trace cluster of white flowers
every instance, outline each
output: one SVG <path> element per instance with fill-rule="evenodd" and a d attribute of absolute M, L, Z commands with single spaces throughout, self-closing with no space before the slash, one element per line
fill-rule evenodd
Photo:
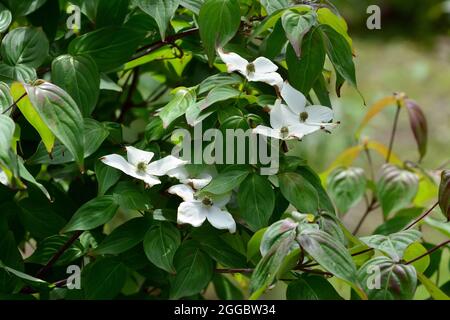
<path fill-rule="evenodd" d="M 336 123 L 330 123 L 333 119 L 333 112 L 330 108 L 319 105 L 307 105 L 307 100 L 303 94 L 294 88 L 277 73 L 278 67 L 271 61 L 264 57 L 259 57 L 252 62 L 249 62 L 234 52 L 226 53 L 220 48 L 218 51 L 220 57 L 227 67 L 227 71 L 231 73 L 237 71 L 244 76 L 249 81 L 254 81 L 263 82 L 276 87 L 282 98 L 287 105 L 283 104 L 280 98 L 276 100 L 274 106 L 271 106 L 270 117 L 270 123 L 271 127 L 259 126 L 254 129 L 254 133 L 282 140 L 301 139 L 306 135 L 310 134 L 319 130 L 327 130 L 336 126 Z"/>
<path fill-rule="evenodd" d="M 178 179 L 180 183 L 169 188 L 168 192 L 180 197 L 184 201 L 178 206 L 177 220 L 181 225 L 186 223 L 199 228 L 207 219 L 213 227 L 220 229 L 226 229 L 233 233 L 236 229 L 236 224 L 231 214 L 227 211 L 226 206 L 230 200 L 231 193 L 220 195 L 199 195 L 198 191 L 210 183 L 213 177 L 211 173 L 203 172 L 192 176 L 185 167 L 186 162 L 173 156 L 168 156 L 152 162 L 155 153 L 141 150 L 130 146 L 126 147 L 127 159 L 117 154 L 113 154 L 102 157 L 101 161 L 105 164 L 120 170 L 130 176 L 142 180 L 150 187 L 161 183 L 158 177 L 166 175 Z M 333 118 L 333 111 L 328 107 L 317 105 L 308 105 L 307 100 L 303 94 L 294 88 L 277 73 L 278 67 L 271 61 L 264 57 L 260 57 L 250 62 L 235 53 L 225 53 L 221 49 L 217 52 L 227 67 L 228 72 L 239 72 L 249 81 L 263 82 L 275 87 L 281 96 L 270 109 L 270 127 L 260 125 L 253 129 L 254 133 L 282 140 L 299 139 L 318 130 L 324 130 L 334 127 Z"/>

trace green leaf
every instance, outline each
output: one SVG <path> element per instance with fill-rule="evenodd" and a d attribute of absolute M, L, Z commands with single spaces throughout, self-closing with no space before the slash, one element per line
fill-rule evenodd
<path fill-rule="evenodd" d="M 162 109 L 159 115 L 163 122 L 163 127 L 166 128 L 176 119 L 184 114 L 190 106 L 191 106 L 196 102 L 196 98 L 195 91 L 190 89 L 185 88 L 181 88 L 176 91 L 174 98 L 166 105 Z"/>
<path fill-rule="evenodd" d="M 7 31 L 12 21 L 12 15 L 11 13 L 4 5 L 0 4 L 0 33 Z"/>
<path fill-rule="evenodd" d="M 78 106 L 84 116 L 89 116 L 94 109 L 99 95 L 100 87 L 100 75 L 96 64 L 93 59 L 88 56 L 72 56 L 67 54 L 58 57 L 52 61 L 52 82 L 66 91 L 71 96 Z"/>
<path fill-rule="evenodd" d="M 109 132 L 105 125 L 91 118 L 84 118 L 84 158 L 87 158 L 97 151 L 109 134 Z M 45 146 L 41 143 L 34 154 L 26 162 L 31 165 L 42 164 L 53 164 L 53 165 L 73 162 L 74 158 L 72 154 L 66 150 L 65 146 L 58 142 L 56 142 L 52 150 L 51 157 L 47 152 Z"/>
<path fill-rule="evenodd" d="M 319 205 L 320 209 L 325 211 L 331 214 L 335 214 L 335 209 L 331 200 L 323 186 L 320 177 L 308 166 L 302 165 L 297 168 L 296 172 L 298 173 L 305 179 L 314 187 L 318 194 L 319 200 Z"/>
<path fill-rule="evenodd" d="M 46 59 L 49 51 L 49 42 L 44 32 L 40 29 L 34 28 L 22 27 L 14 29 L 3 38 L 0 51 L 4 62 L 12 66 L 21 64 L 29 67 L 36 68 L 40 66 Z"/>
<path fill-rule="evenodd" d="M 197 230 L 192 233 L 192 237 L 198 242 L 203 250 L 208 253 L 209 256 L 222 265 L 226 267 L 233 268 L 246 268 L 246 261 L 245 257 L 222 238 L 211 230 L 205 230 L 205 232 L 201 231 L 197 229 Z"/>
<path fill-rule="evenodd" d="M 310 275 L 303 275 L 296 280 L 289 283 L 286 293 L 287 300 L 342 300 L 341 296 L 337 293 L 333 286 L 327 280 L 320 276 Z"/>
<path fill-rule="evenodd" d="M 50 195 L 46 188 L 34 178 L 34 177 L 23 164 L 23 161 L 20 157 L 17 162 L 18 162 L 19 176 L 26 181 L 34 185 L 40 190 L 41 190 L 43 194 L 47 197 L 47 199 L 51 201 L 52 200 Z"/>
<path fill-rule="evenodd" d="M 10 150 L 13 139 L 15 128 L 15 124 L 13 120 L 7 116 L 5 115 L 0 114 L 0 128 L 2 128 L 0 131 L 0 160 L 6 159 L 9 158 L 9 150 Z"/>
<path fill-rule="evenodd" d="M 289 0 L 261 0 L 260 2 L 267 12 L 269 14 L 271 14 L 278 10 L 286 8 L 289 6 Z"/>
<path fill-rule="evenodd" d="M 18 204 L 21 210 L 18 210 L 18 215 L 25 229 L 36 239 L 42 239 L 57 234 L 66 223 L 65 219 L 54 211 L 49 203 L 37 203 L 30 198 L 22 199 Z"/>
<path fill-rule="evenodd" d="M 337 241 L 324 231 L 311 229 L 305 229 L 297 238 L 300 246 L 322 267 L 329 272 L 352 285 L 357 287 L 359 286 L 356 274 L 357 270 L 350 254 L 343 244 Z"/>
<path fill-rule="evenodd" d="M 122 24 L 128 12 L 129 0 L 98 0 L 97 8 L 97 12 L 95 22 L 96 28 L 101 28 L 107 26 L 113 26 Z"/>
<path fill-rule="evenodd" d="M 305 179 L 299 174 L 291 172 L 278 174 L 280 188 L 281 192 L 286 199 L 295 207 L 302 213 L 308 213 L 317 214 L 319 207 L 319 201 L 318 194 L 314 187 Z"/>
<path fill-rule="evenodd" d="M 120 292 L 125 283 L 127 275 L 127 269 L 122 263 L 114 258 L 102 258 L 104 259 L 99 259 L 85 267 L 82 273 L 81 282 L 85 295 L 86 299 L 93 300 L 110 300 L 116 297 Z"/>
<path fill-rule="evenodd" d="M 396 263 L 387 257 L 382 256 L 380 257 L 376 257 L 370 260 L 363 265 L 358 272 L 358 278 L 365 292 L 367 293 L 369 300 L 411 300 L 413 297 L 416 289 L 417 281 L 417 274 L 415 269 L 413 266 Z"/>
<path fill-rule="evenodd" d="M 415 174 L 408 171 L 399 169 L 393 165 L 387 164 L 381 168 L 381 176 L 377 183 L 377 195 L 382 207 L 384 216 L 387 217 L 391 212 L 395 212 L 411 204 L 418 191 L 419 180 Z"/>
<path fill-rule="evenodd" d="M 408 246 L 404 252 L 403 259 L 405 261 L 411 261 L 422 255 L 424 255 L 424 256 L 420 259 L 411 263 L 415 268 L 418 273 L 423 273 L 426 271 L 430 264 L 430 255 L 425 255 L 427 253 L 427 249 L 421 244 L 417 242 L 415 242 Z"/>
<path fill-rule="evenodd" d="M 265 231 L 260 242 L 259 248 L 262 256 L 265 256 L 271 249 L 271 248 L 276 246 L 280 242 L 284 239 L 290 237 L 294 234 L 295 235 L 298 223 L 290 218 L 280 220 L 274 223 L 269 227 Z"/>
<path fill-rule="evenodd" d="M 246 168 L 233 168 L 222 172 L 211 181 L 206 187 L 201 190 L 202 193 L 220 194 L 224 194 L 230 192 L 241 184 L 249 174 L 251 172 Z"/>
<path fill-rule="evenodd" d="M 41 7 L 47 0 L 19 0 L 21 1 L 13 0 L 6 0 L 8 8 L 12 11 L 12 14 L 16 17 L 24 16 L 29 14 L 35 11 Z"/>
<path fill-rule="evenodd" d="M 0 113 L 8 115 L 10 113 L 5 111 L 10 108 L 14 101 L 11 95 L 9 86 L 5 83 L 4 82 L 0 82 Z"/>
<path fill-rule="evenodd" d="M 386 236 L 384 235 L 373 235 L 368 237 L 364 237 L 360 238 L 366 245 L 370 247 L 381 251 L 387 254 L 396 262 L 400 261 L 403 257 L 404 252 L 409 245 L 420 239 L 421 235 L 421 232 L 414 230 L 406 230 Z"/>
<path fill-rule="evenodd" d="M 225 276 L 219 274 L 215 274 L 213 278 L 213 282 L 216 293 L 219 299 L 226 300 L 243 300 L 244 296 L 239 286 Z"/>
<path fill-rule="evenodd" d="M 151 204 L 151 200 L 148 194 L 141 185 L 137 185 L 131 182 L 119 182 L 112 192 L 114 197 L 121 208 L 133 210 L 148 210 L 152 208 Z"/>
<path fill-rule="evenodd" d="M 98 194 L 101 195 L 105 194 L 111 187 L 117 183 L 121 176 L 121 172 L 111 167 L 104 164 L 99 160 L 95 164 L 95 171 L 98 183 Z"/>
<path fill-rule="evenodd" d="M 321 25 L 319 28 L 322 32 L 323 37 L 327 54 L 338 74 L 355 88 L 357 87 L 356 75 L 355 66 L 353 61 L 353 57 L 352 50 L 346 39 L 343 36 L 328 25 Z"/>
<path fill-rule="evenodd" d="M 90 55 L 96 63 L 100 71 L 109 71 L 122 65 L 134 54 L 143 37 L 142 31 L 137 30 L 125 24 L 121 26 L 112 26 L 99 29 L 82 35 L 74 39 L 69 45 L 68 51 L 72 56 L 83 55 Z"/>
<path fill-rule="evenodd" d="M 23 82 L 25 83 L 33 81 L 37 79 L 36 71 L 32 68 L 25 65 L 19 65 L 11 66 L 4 63 L 0 63 L 0 81 L 3 81 L 10 85 L 15 81 Z"/>
<path fill-rule="evenodd" d="M 150 261 L 158 267 L 173 274 L 175 270 L 173 263 L 174 257 L 177 250 L 181 243 L 181 238 L 180 233 L 177 228 L 170 223 L 166 222 L 160 222 L 151 228 L 146 234 L 144 240 L 144 250 L 147 257 Z"/>
<path fill-rule="evenodd" d="M 146 13 L 152 17 L 156 22 L 160 31 L 161 39 L 165 39 L 166 32 L 169 25 L 170 20 L 174 15 L 180 3 L 180 0 L 135 0 L 134 2 Z"/>
<path fill-rule="evenodd" d="M 258 299 L 261 294 L 271 285 L 275 278 L 283 263 L 283 261 L 288 255 L 295 241 L 295 235 L 293 232 L 291 235 L 285 238 L 272 247 L 263 257 L 257 265 L 252 275 L 250 283 L 250 292 L 252 293 L 249 299 L 254 300 Z"/>
<path fill-rule="evenodd" d="M 202 102 L 200 106 L 200 110 L 203 110 L 216 103 L 222 101 L 226 101 L 226 100 L 238 97 L 240 95 L 240 91 L 229 86 L 216 86 L 210 90 L 208 94 Z"/>
<path fill-rule="evenodd" d="M 241 183 L 238 195 L 238 202 L 241 209 L 240 213 L 242 217 L 253 231 L 260 229 L 267 226 L 275 206 L 275 195 L 270 182 L 266 178 L 262 177 L 257 174 L 251 174 Z"/>
<path fill-rule="evenodd" d="M 104 224 L 113 218 L 116 212 L 119 207 L 115 200 L 114 196 L 100 196 L 89 201 L 79 208 L 61 232 L 67 232 L 79 230 L 90 230 Z"/>
<path fill-rule="evenodd" d="M 45 124 L 59 141 L 66 146 L 69 151 L 74 157 L 76 162 L 82 167 L 84 160 L 84 144 L 80 136 L 84 135 L 83 119 L 79 110 L 75 102 L 64 90 L 53 84 L 42 80 L 34 85 L 25 84 L 23 85 L 27 93 L 29 99 L 36 112 Z"/>
<path fill-rule="evenodd" d="M 2 248 L 0 251 L 0 265 L 5 264 L 17 270 L 23 271 L 24 269 L 22 258 L 20 253 L 12 231 L 5 231 L 0 234 L 0 247 Z M 11 275 L 8 271 L 0 267 L 0 292 L 8 293 L 13 291 L 18 283 L 17 279 Z"/>
<path fill-rule="evenodd" d="M 302 45 L 303 38 L 310 30 L 316 23 L 317 17 L 314 11 L 307 12 L 302 14 L 291 10 L 286 10 L 283 15 L 281 19 L 283 27 L 294 51 L 298 59 L 301 57 Z"/>
<path fill-rule="evenodd" d="M 150 225 L 149 220 L 144 217 L 140 217 L 129 220 L 116 228 L 105 238 L 93 252 L 95 254 L 101 255 L 110 254 L 116 255 L 126 251 L 132 248 L 142 241 L 143 241 L 145 233 L 147 232 Z"/>
<path fill-rule="evenodd" d="M 38 243 L 37 248 L 30 257 L 26 259 L 26 262 L 39 264 L 42 265 L 46 265 L 50 260 L 68 241 L 72 237 L 69 235 L 54 235 L 44 239 Z M 76 240 L 69 248 L 68 247 L 56 262 L 54 266 L 64 266 L 69 264 L 73 261 L 81 257 L 84 253 L 84 248 L 79 240 Z"/>
<path fill-rule="evenodd" d="M 447 295 L 429 279 L 421 273 L 419 271 L 417 275 L 420 281 L 424 286 L 434 300 L 450 300 L 450 297 Z"/>
<path fill-rule="evenodd" d="M 261 256 L 260 251 L 260 245 L 262 240 L 265 233 L 268 228 L 264 228 L 260 230 L 259 230 L 253 234 L 253 235 L 250 239 L 247 244 L 247 253 L 246 251 L 247 257 L 247 261 L 251 261 L 255 258 L 259 256 Z"/>
<path fill-rule="evenodd" d="M 364 196 L 365 194 L 367 182 L 364 172 L 361 168 L 345 168 L 341 167 L 334 170 L 327 178 L 327 188 L 338 210 L 342 214 L 347 213 L 349 209 L 356 205 Z"/>
<path fill-rule="evenodd" d="M 334 12 L 328 8 L 324 7 L 317 10 L 318 21 L 322 24 L 327 24 L 344 37 L 349 44 L 350 47 L 353 47 L 352 40 L 348 34 L 348 27 L 346 22 L 343 17 L 338 15 Z"/>
<path fill-rule="evenodd" d="M 47 125 L 38 111 L 32 104 L 27 94 L 25 87 L 20 83 L 16 82 L 11 85 L 11 92 L 13 99 L 24 117 L 37 131 L 41 137 L 42 141 L 43 142 L 48 153 L 51 153 L 55 142 L 55 136 Z"/>
<path fill-rule="evenodd" d="M 240 25 L 240 8 L 238 0 L 206 0 L 200 10 L 198 21 L 200 32 L 200 36 L 206 51 L 211 66 L 215 56 L 216 47 L 217 48 L 225 46 L 234 36 L 238 30 Z"/>
<path fill-rule="evenodd" d="M 310 91 L 316 81 L 321 74 L 324 66 L 326 54 L 321 34 L 318 28 L 314 28 L 303 38 L 302 50 L 299 58 L 294 50 L 291 46 L 288 46 L 286 52 L 286 61 L 289 71 L 289 83 L 298 90 L 306 94 Z"/>
<path fill-rule="evenodd" d="M 210 281 L 213 275 L 213 263 L 207 254 L 200 250 L 192 240 L 184 243 L 177 251 L 174 260 L 174 266 L 177 274 L 171 279 L 170 294 L 170 299 L 178 299 L 182 297 L 193 295 L 198 293 L 206 287 Z"/>

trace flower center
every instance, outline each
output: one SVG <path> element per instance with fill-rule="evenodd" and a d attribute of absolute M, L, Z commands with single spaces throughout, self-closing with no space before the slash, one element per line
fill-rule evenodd
<path fill-rule="evenodd" d="M 307 120 L 309 116 L 307 112 L 301 112 L 299 118 L 300 116 L 300 122 L 305 122 Z"/>
<path fill-rule="evenodd" d="M 144 162 L 139 162 L 136 167 L 137 167 L 137 172 L 140 173 L 145 173 L 147 169 L 147 164 Z"/>
<path fill-rule="evenodd" d="M 204 197 L 206 198 L 203 198 L 202 203 L 206 206 L 212 206 L 213 204 L 212 200 L 208 197 Z"/>
<path fill-rule="evenodd" d="M 246 69 L 247 73 L 250 74 L 255 73 L 255 67 L 253 63 L 248 63 Z"/>
<path fill-rule="evenodd" d="M 280 130 L 280 131 L 282 137 L 287 137 L 289 133 L 289 131 L 288 127 L 284 126 L 286 127 L 282 127 Z"/>

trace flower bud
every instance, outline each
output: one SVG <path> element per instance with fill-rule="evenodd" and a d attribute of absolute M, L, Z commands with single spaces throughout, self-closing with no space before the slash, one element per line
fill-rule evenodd
<path fill-rule="evenodd" d="M 426 118 L 422 110 L 418 104 L 414 101 L 410 99 L 405 99 L 404 103 L 408 111 L 410 122 L 411 128 L 413 132 L 415 139 L 417 143 L 420 156 L 421 160 L 425 155 L 427 150 L 428 130 Z"/>
<path fill-rule="evenodd" d="M 450 221 L 450 170 L 444 170 L 441 175 L 441 181 L 439 189 L 439 205 L 443 213 L 447 218 L 448 221 Z"/>

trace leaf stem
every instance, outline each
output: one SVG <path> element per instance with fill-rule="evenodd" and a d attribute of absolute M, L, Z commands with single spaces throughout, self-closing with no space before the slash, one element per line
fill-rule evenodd
<path fill-rule="evenodd" d="M 377 208 L 376 206 L 377 202 L 376 198 L 373 198 L 369 205 L 367 207 L 365 212 L 360 220 L 357 225 L 355 229 L 352 234 L 355 235 L 357 234 L 364 222 L 367 217 L 371 212 Z"/>
<path fill-rule="evenodd" d="M 391 134 L 388 151 L 386 158 L 386 163 L 389 163 L 390 161 L 391 156 L 393 148 L 395 136 L 396 134 L 398 124 L 399 116 L 401 108 L 400 102 L 397 102 L 397 108 L 394 120 L 393 128 Z"/>

